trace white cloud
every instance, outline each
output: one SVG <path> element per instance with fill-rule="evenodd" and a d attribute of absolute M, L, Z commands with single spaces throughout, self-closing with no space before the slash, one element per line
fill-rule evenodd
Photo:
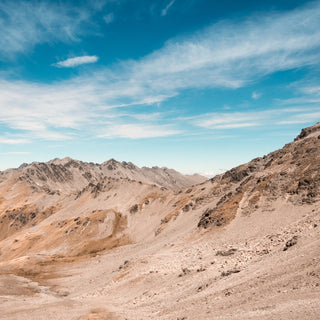
<path fill-rule="evenodd" d="M 168 11 L 175 2 L 177 0 L 171 0 L 167 5 L 161 12 L 162 17 L 163 16 L 167 15 L 167 13 Z"/>
<path fill-rule="evenodd" d="M 120 138 L 139 139 L 148 138 L 165 137 L 173 135 L 176 135 L 180 133 L 180 131 L 171 129 L 166 126 L 153 125 L 139 124 L 118 124 L 120 125 L 110 126 L 106 133 L 99 136 L 101 138 Z"/>
<path fill-rule="evenodd" d="M 319 96 L 320 94 L 320 86 L 318 85 L 314 86 L 305 87 L 301 88 L 301 91 L 307 94 L 313 94 L 317 96 Z"/>
<path fill-rule="evenodd" d="M 256 111 L 220 113 L 210 113 L 183 119 L 188 121 L 195 126 L 212 130 L 222 130 L 244 128 L 262 126 L 282 125 L 314 123 L 320 118 L 320 107 L 304 108 L 295 108 L 273 109 L 260 111 Z"/>
<path fill-rule="evenodd" d="M 106 23 L 109 24 L 113 22 L 115 18 L 114 17 L 114 13 L 110 13 L 106 15 L 103 17 L 103 18 Z"/>
<path fill-rule="evenodd" d="M 320 85 L 319 85 L 317 80 L 312 81 L 308 80 L 304 81 L 299 81 L 295 82 L 290 86 L 294 91 L 295 94 L 299 93 L 299 96 L 296 96 L 292 98 L 282 99 L 278 99 L 277 102 L 282 105 L 306 105 L 309 107 L 312 105 L 318 106 L 320 102 Z M 311 81 L 314 84 L 310 84 Z M 310 83 L 307 86 L 306 83 Z"/>
<path fill-rule="evenodd" d="M 0 154 L 5 155 L 17 155 L 26 154 L 30 154 L 30 152 L 18 151 L 16 152 L 4 152 Z"/>
<path fill-rule="evenodd" d="M 4 59 L 11 58 L 12 54 L 19 53 L 25 53 L 31 51 L 35 45 L 43 43 L 48 43 L 56 41 L 61 41 L 65 42 L 74 41 L 79 41 L 81 36 L 89 33 L 92 28 L 89 22 L 96 9 L 92 7 L 90 8 L 83 8 L 76 6 L 70 6 L 65 3 L 30 1 L 17 0 L 17 1 L 4 0 L 0 2 L 0 59 Z"/>
<path fill-rule="evenodd" d="M 93 63 L 97 62 L 99 58 L 98 57 L 94 55 L 95 56 L 81 56 L 67 59 L 56 63 L 54 66 L 59 67 L 65 67 L 69 68 L 72 67 L 76 67 L 80 65 L 85 64 Z"/>
<path fill-rule="evenodd" d="M 98 104 L 99 100 L 95 100 L 93 93 L 87 93 L 92 90 L 83 84 L 79 89 L 76 84 L 64 83 L 53 85 L 47 85 L 35 84 L 24 82 L 16 82 L 0 81 L 0 121 L 11 129 L 22 131 L 32 139 L 37 139 L 56 140 L 69 139 L 72 131 L 79 129 L 82 124 L 87 123 L 90 118 L 88 108 L 94 104 Z"/>
<path fill-rule="evenodd" d="M 131 114 L 130 116 L 135 119 L 141 121 L 152 121 L 157 120 L 161 118 L 161 113 L 157 112 L 158 113 L 148 113 L 140 114 L 142 113 L 135 114 Z"/>
<path fill-rule="evenodd" d="M 320 98 L 316 96 L 300 96 L 300 97 L 284 99 L 278 99 L 279 104 L 286 105 L 314 105 L 314 104 L 318 105 L 320 102 Z"/>
<path fill-rule="evenodd" d="M 205 128 L 210 129 L 224 129 L 243 128 L 257 126 L 259 125 L 259 121 L 261 118 L 259 113 L 247 112 L 232 112 L 228 113 L 210 113 L 202 115 L 196 117 L 191 119 L 194 125 Z"/>
<path fill-rule="evenodd" d="M 261 97 L 262 94 L 257 92 L 253 92 L 252 95 L 252 99 L 257 100 Z"/>
<path fill-rule="evenodd" d="M 11 145 L 20 144 L 25 144 L 30 142 L 30 141 L 26 139 L 16 138 L 0 137 L 0 144 L 7 144 Z"/>
<path fill-rule="evenodd" d="M 298 114 L 293 115 L 287 119 L 282 121 L 278 121 L 277 124 L 284 125 L 295 124 L 314 123 L 319 122 L 320 118 L 320 110 L 314 111 L 316 112 L 306 112 Z"/>

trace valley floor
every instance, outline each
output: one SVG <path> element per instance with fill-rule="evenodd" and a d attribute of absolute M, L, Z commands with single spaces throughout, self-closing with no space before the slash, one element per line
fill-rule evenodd
<path fill-rule="evenodd" d="M 315 206 L 303 207 L 290 218 L 290 224 L 278 219 L 280 212 L 265 213 L 267 221 L 274 219 L 275 223 L 265 229 L 262 213 L 251 216 L 249 226 L 247 217 L 239 216 L 223 229 L 204 231 L 200 234 L 189 232 L 183 235 L 179 230 L 172 229 L 147 242 L 122 246 L 86 259 L 59 261 L 59 257 L 40 265 L 38 277 L 34 274 L 15 275 L 2 273 L 0 277 L 0 300 L 1 310 L 0 319 L 124 319 L 172 319 L 176 320 L 205 319 L 319 319 L 320 309 L 320 222 L 319 209 Z M 30 257 L 18 258 L 24 265 L 46 258 L 39 255 Z M 1 271 L 6 270 L 6 266 L 1 264 Z"/>

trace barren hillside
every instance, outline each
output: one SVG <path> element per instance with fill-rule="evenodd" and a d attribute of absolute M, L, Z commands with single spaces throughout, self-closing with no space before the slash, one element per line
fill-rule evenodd
<path fill-rule="evenodd" d="M 295 140 L 276 151 L 206 181 L 200 176 L 187 177 L 166 168 L 139 168 L 132 164 L 111 160 L 100 165 L 68 159 L 56 159 L 46 163 L 34 163 L 0 173 L 0 291 L 1 319 L 240 319 L 318 319 L 320 312 L 320 207 L 320 123 L 304 130 Z"/>

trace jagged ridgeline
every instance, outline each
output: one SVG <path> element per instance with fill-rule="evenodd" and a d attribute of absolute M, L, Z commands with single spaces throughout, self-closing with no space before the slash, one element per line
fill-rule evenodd
<path fill-rule="evenodd" d="M 199 174 L 189 175 L 184 175 L 172 169 L 155 167 L 150 168 L 146 167 L 139 168 L 130 162 L 119 162 L 113 159 L 100 164 L 88 163 L 68 158 L 62 159 L 55 159 L 46 163 L 36 162 L 21 165 L 18 169 L 8 170 L 0 173 L 0 182 L 11 176 L 16 175 L 19 181 L 24 181 L 35 190 L 45 190 L 52 193 L 62 191 L 66 188 L 68 190 L 81 190 L 89 184 L 97 184 L 104 179 L 112 178 L 117 179 L 126 179 L 139 181 L 144 183 L 153 184 L 170 189 L 176 189 L 200 183 L 207 179 Z"/>

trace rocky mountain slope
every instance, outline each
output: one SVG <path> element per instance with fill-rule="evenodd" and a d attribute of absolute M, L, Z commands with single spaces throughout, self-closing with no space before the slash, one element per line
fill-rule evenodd
<path fill-rule="evenodd" d="M 134 180 L 163 187 L 170 189 L 176 189 L 200 183 L 208 179 L 198 174 L 190 175 L 184 175 L 172 169 L 155 167 L 150 168 L 146 167 L 140 168 L 130 162 L 119 162 L 113 159 L 100 164 L 88 163 L 68 158 L 63 159 L 55 159 L 46 163 L 36 162 L 21 165 L 18 169 L 10 169 L 0 173 L 0 182 L 5 181 L 9 178 L 15 178 L 25 182 L 35 190 L 42 190 L 53 193 L 66 192 L 73 190 L 80 190 L 90 183 L 97 184 L 100 180 L 105 178 L 124 179 Z"/>
<path fill-rule="evenodd" d="M 196 185 L 176 172 L 161 168 L 138 168 L 130 163 L 121 163 L 111 160 L 99 166 L 69 159 L 57 159 L 45 164 L 35 163 L 2 172 L 0 176 L 0 293 L 1 319 L 67 319 L 94 319 L 302 319 L 317 319 L 320 312 L 320 206 L 320 123 L 312 127 L 304 129 L 296 139 L 283 148 Z"/>

